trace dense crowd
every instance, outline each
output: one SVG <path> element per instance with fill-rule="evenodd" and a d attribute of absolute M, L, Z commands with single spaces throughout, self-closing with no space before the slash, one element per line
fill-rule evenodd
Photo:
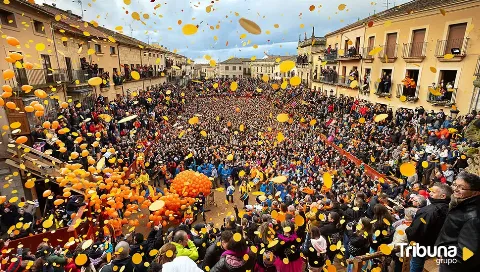
<path fill-rule="evenodd" d="M 466 150 L 479 144 L 468 140 L 462 135 L 466 126 L 479 118 L 475 113 L 453 118 L 440 111 L 399 109 L 395 113 L 384 105 L 374 104 L 351 97 L 330 97 L 302 86 L 282 88 L 282 82 L 266 82 L 256 79 L 240 79 L 232 92 L 232 81 L 211 79 L 203 82 L 191 82 L 185 89 L 168 84 L 109 102 L 100 97 L 93 108 L 69 106 L 59 112 L 64 116 L 56 127 L 49 130 L 38 127 L 36 140 L 48 139 L 46 149 L 53 149 L 53 155 L 65 161 L 77 162 L 88 168 L 88 157 L 76 156 L 82 149 L 72 136 L 60 132 L 64 127 L 81 135 L 93 149 L 89 155 L 117 159 L 106 164 L 137 165 L 138 176 L 145 177 L 144 182 L 161 190 L 169 187 L 176 175 L 188 169 L 200 172 L 211 178 L 215 194 L 225 193 L 227 201 L 240 198 L 244 204 L 225 217 L 223 224 L 216 224 L 206 221 L 205 197 L 200 193 L 195 204 L 196 213 L 203 215 L 203 222 L 186 216 L 178 226 L 153 226 L 146 239 L 142 233 L 108 235 L 101 232 L 92 240 L 81 243 L 73 250 L 52 247 L 44 242 L 35 249 L 20 249 L 11 262 L 2 263 L 2 271 L 18 271 L 25 269 L 35 271 L 188 271 L 322 271 L 324 267 L 330 270 L 335 265 L 354 269 L 346 260 L 379 251 L 387 255 L 363 263 L 363 270 L 401 271 L 402 264 L 409 260 L 394 248 L 403 243 L 415 242 L 424 246 L 454 246 L 458 253 L 455 257 L 443 256 L 439 260 L 453 258 L 455 262 L 450 264 L 438 261 L 442 271 L 476 271 L 480 266 L 479 258 L 462 259 L 462 251 L 465 247 L 476 255 L 479 251 L 480 222 L 477 215 L 480 205 L 480 177 L 464 171 L 468 164 Z M 3 228 L 35 219 L 19 213 L 14 205 L 3 205 L 1 211 Z M 65 208 L 67 214 L 76 211 L 86 199 L 70 197 Z M 422 271 L 426 258 L 417 256 L 410 259 L 410 271 Z M 357 156 L 364 164 L 357 165 L 336 150 L 332 143 Z M 63 153 L 53 145 L 56 136 L 68 146 Z M 415 166 L 414 173 L 408 173 L 401 168 L 406 162 Z M 378 170 L 383 176 L 369 173 L 365 168 L 367 164 Z M 5 259 L 9 246 L 5 241 L 2 252 Z M 132 115 L 138 116 L 125 123 L 120 120 Z M 111 148 L 117 151 L 114 155 L 105 151 Z M 287 115 L 286 120 L 279 120 L 282 113 Z M 120 217 L 126 211 L 119 210 Z"/>

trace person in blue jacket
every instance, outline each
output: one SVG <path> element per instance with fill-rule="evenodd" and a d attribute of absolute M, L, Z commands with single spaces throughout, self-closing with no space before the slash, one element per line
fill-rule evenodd
<path fill-rule="evenodd" d="M 231 176 L 232 170 L 228 165 L 225 165 L 221 172 L 221 178 L 224 183 L 225 187 L 226 186 L 228 178 Z"/>

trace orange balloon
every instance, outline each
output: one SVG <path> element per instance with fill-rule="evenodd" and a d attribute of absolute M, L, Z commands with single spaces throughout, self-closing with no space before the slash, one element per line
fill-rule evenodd
<path fill-rule="evenodd" d="M 21 136 L 17 138 L 16 141 L 17 144 L 23 144 L 27 142 L 28 140 L 29 139 L 25 136 Z"/>
<path fill-rule="evenodd" d="M 13 52 L 9 54 L 9 57 L 16 61 L 18 61 L 22 59 L 23 59 L 23 55 L 17 52 Z"/>
<path fill-rule="evenodd" d="M 6 103 L 6 105 L 8 109 L 13 109 L 11 110 L 16 109 L 16 104 L 13 102 L 10 101 Z"/>
<path fill-rule="evenodd" d="M 42 99 L 46 98 L 48 96 L 46 92 L 40 89 L 38 89 L 34 91 L 35 96 L 36 96 Z"/>
<path fill-rule="evenodd" d="M 36 111 L 35 114 L 36 117 L 40 117 L 44 115 L 44 111 Z"/>
<path fill-rule="evenodd" d="M 55 120 L 56 121 L 53 121 L 51 125 L 52 129 L 56 130 L 59 126 L 59 122 Z"/>
<path fill-rule="evenodd" d="M 30 113 L 34 111 L 34 108 L 31 106 L 25 106 L 25 108 L 24 108 L 26 112 Z"/>
<path fill-rule="evenodd" d="M 65 109 L 68 108 L 68 103 L 66 102 L 62 102 L 61 105 L 61 107 Z"/>
<path fill-rule="evenodd" d="M 48 121 L 45 121 L 42 126 L 44 127 L 42 128 L 49 129 L 50 129 L 51 125 L 52 124 Z"/>
<path fill-rule="evenodd" d="M 4 100 L 2 100 L 4 99 L 0 97 L 0 106 L 4 106 L 5 104 Z"/>
<path fill-rule="evenodd" d="M 16 61 L 10 57 L 5 57 L 5 60 L 10 63 L 15 63 Z"/>
<path fill-rule="evenodd" d="M 35 100 L 33 101 L 29 104 L 29 105 L 33 107 L 34 105 L 39 104 L 39 102 Z"/>
<path fill-rule="evenodd" d="M 11 86 L 7 85 L 3 85 L 2 88 L 3 91 L 8 92 L 13 92 L 13 90 Z"/>
<path fill-rule="evenodd" d="M 61 205 L 64 201 L 63 199 L 58 199 L 54 201 L 54 205 L 57 206 Z"/>
<path fill-rule="evenodd" d="M 12 46 L 16 46 L 20 45 L 20 41 L 19 43 L 18 39 L 15 38 L 10 36 L 7 36 L 6 39 L 8 44 Z"/>
<path fill-rule="evenodd" d="M 44 111 L 44 106 L 40 104 L 36 104 L 33 106 L 36 111 Z"/>
<path fill-rule="evenodd" d="M 59 152 L 64 153 L 67 151 L 67 148 L 63 147 L 62 146 L 59 150 Z"/>
<path fill-rule="evenodd" d="M 3 76 L 4 80 L 8 80 L 13 79 L 15 75 L 13 70 L 9 69 L 7 69 L 3 71 Z"/>
<path fill-rule="evenodd" d="M 52 191 L 51 193 L 51 190 L 45 190 L 42 195 L 44 196 L 42 197 L 47 197 L 51 195 Z"/>
<path fill-rule="evenodd" d="M 29 70 L 33 69 L 34 65 L 31 63 L 28 62 L 24 63 L 24 68 L 28 70 Z"/>
<path fill-rule="evenodd" d="M 4 99 L 11 97 L 12 96 L 12 92 L 4 92 L 3 94 L 2 92 L 1 98 L 6 98 Z"/>
<path fill-rule="evenodd" d="M 20 88 L 27 93 L 31 91 L 33 88 L 33 86 L 29 85 L 24 85 Z"/>

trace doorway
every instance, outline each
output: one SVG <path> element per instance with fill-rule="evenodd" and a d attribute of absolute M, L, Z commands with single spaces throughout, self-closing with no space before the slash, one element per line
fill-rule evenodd
<path fill-rule="evenodd" d="M 455 90 L 454 89 L 457 77 L 457 70 L 441 70 L 440 73 L 439 82 L 438 82 L 441 89 L 442 96 L 441 100 L 446 101 L 450 101 Z"/>
<path fill-rule="evenodd" d="M 377 93 L 384 94 L 389 94 L 391 90 L 392 80 L 392 69 L 382 69 L 380 81 L 377 88 Z"/>
<path fill-rule="evenodd" d="M 67 70 L 68 81 L 73 81 L 72 71 L 72 67 L 71 58 L 69 57 L 65 57 L 66 68 Z"/>
<path fill-rule="evenodd" d="M 42 54 L 41 56 L 43 67 L 44 70 L 46 83 L 54 83 L 54 78 L 51 64 L 50 57 L 49 55 Z"/>
<path fill-rule="evenodd" d="M 452 49 L 459 49 L 461 53 L 463 50 L 464 38 L 467 26 L 467 23 L 463 23 L 459 24 L 449 25 L 449 31 L 447 43 L 446 50 L 443 54 L 452 53 Z"/>

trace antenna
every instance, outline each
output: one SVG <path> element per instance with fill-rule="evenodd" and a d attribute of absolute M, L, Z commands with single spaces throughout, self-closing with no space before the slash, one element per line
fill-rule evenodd
<path fill-rule="evenodd" d="M 384 7 L 386 7 L 386 9 L 389 9 L 390 5 L 392 1 L 390 0 L 384 0 Z M 395 2 L 394 5 L 395 7 Z"/>
<path fill-rule="evenodd" d="M 81 8 L 82 18 L 83 20 L 84 14 L 83 4 L 81 0 L 73 0 L 72 2 L 76 3 L 75 2 L 79 4 Z"/>

